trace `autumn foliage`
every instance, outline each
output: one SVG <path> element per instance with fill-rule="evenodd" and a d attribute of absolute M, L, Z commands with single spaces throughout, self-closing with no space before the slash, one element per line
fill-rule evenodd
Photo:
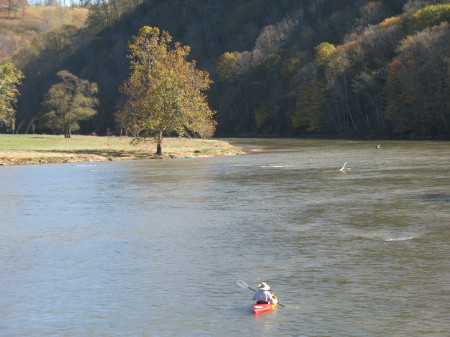
<path fill-rule="evenodd" d="M 294 136 L 423 138 L 450 139 L 449 26 L 450 8 L 447 0 L 388 0 L 366 1 L 340 0 L 232 0 L 228 1 L 206 0 L 115 0 L 95 2 L 79 2 L 90 8 L 86 26 L 78 25 L 61 11 L 54 9 L 58 19 L 49 21 L 38 34 L 32 33 L 21 41 L 9 33 L 2 35 L 0 25 L 0 43 L 2 56 L 14 54 L 11 61 L 27 76 L 20 87 L 21 93 L 17 106 L 17 131 L 26 133 L 38 113 L 36 109 L 55 80 L 54 75 L 63 68 L 100 86 L 98 116 L 82 124 L 84 133 L 106 134 L 113 132 L 162 140 L 162 135 L 205 135 L 214 133 L 218 136 Z M 155 26 L 132 40 L 129 51 L 132 57 L 127 60 L 127 42 L 145 25 Z M 161 111 L 181 123 L 162 121 Z M 150 56 L 137 50 L 148 42 Z M 169 31 L 180 44 L 173 43 L 170 36 L 159 28 Z M 147 68 L 138 66 L 140 61 L 152 65 Z"/>
<path fill-rule="evenodd" d="M 211 136 L 214 132 L 213 112 L 209 107 L 205 96 L 202 92 L 208 89 L 211 83 L 207 72 L 196 69 L 196 61 L 186 61 L 190 48 L 177 43 L 171 46 L 172 37 L 165 31 L 161 31 L 157 28 L 145 26 L 140 29 L 138 36 L 134 36 L 129 46 L 131 65 L 130 64 L 131 74 L 122 87 L 122 92 L 127 95 L 128 99 L 123 109 L 130 129 L 134 129 L 136 134 L 153 138 L 157 145 L 157 154 L 161 154 L 161 146 L 164 136 L 171 135 L 192 135 L 204 137 Z"/>

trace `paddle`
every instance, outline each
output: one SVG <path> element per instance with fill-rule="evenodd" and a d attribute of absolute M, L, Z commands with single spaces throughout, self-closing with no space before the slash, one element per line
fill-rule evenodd
<path fill-rule="evenodd" d="M 247 285 L 244 281 L 240 280 L 237 280 L 239 281 L 236 281 L 237 285 L 242 288 L 247 288 L 253 291 L 254 292 L 256 292 L 256 290 Z M 284 305 L 278 302 L 278 306 L 279 305 L 282 307 L 287 308 Z"/>

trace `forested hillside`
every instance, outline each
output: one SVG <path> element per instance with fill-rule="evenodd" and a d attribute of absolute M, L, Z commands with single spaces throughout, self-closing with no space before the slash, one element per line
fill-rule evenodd
<path fill-rule="evenodd" d="M 302 136 L 428 138 L 450 138 L 450 25 L 450 5 L 448 0 L 392 0 L 378 1 L 356 0 L 143 0 L 115 0 L 107 2 L 85 3 L 90 11 L 87 28 L 67 24 L 43 34 L 16 53 L 12 60 L 24 73 L 17 118 L 18 132 L 43 129 L 39 124 L 42 98 L 56 80 L 56 72 L 67 70 L 79 77 L 98 84 L 100 105 L 98 116 L 82 125 L 82 132 L 103 134 L 117 131 L 113 113 L 125 102 L 118 89 L 129 73 L 129 61 L 126 57 L 128 42 L 144 24 L 166 30 L 178 41 L 191 47 L 191 56 L 200 68 L 208 71 L 215 82 L 208 94 L 209 101 L 216 114 L 218 136 Z"/>
<path fill-rule="evenodd" d="M 20 0 L 15 3 L 11 0 L 0 0 L 0 62 L 18 52 L 22 45 L 29 45 L 41 35 L 52 30 L 56 30 L 65 25 L 72 25 L 78 28 L 83 27 L 88 14 L 88 10 L 84 8 L 74 8 L 51 6 L 25 6 L 26 1 Z"/>

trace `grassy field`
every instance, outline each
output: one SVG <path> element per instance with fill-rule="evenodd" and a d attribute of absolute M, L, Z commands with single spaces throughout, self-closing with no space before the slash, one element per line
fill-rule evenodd
<path fill-rule="evenodd" d="M 131 144 L 131 138 L 125 137 L 113 137 L 83 136 L 75 135 L 67 139 L 62 136 L 44 135 L 20 135 L 0 134 L 0 165 L 14 165 L 77 162 L 86 162 L 116 160 L 131 160 L 161 158 L 154 155 L 157 146 L 151 142 L 141 142 L 135 145 Z M 223 141 L 217 140 L 174 138 L 166 138 L 162 144 L 163 154 L 162 158 L 179 158 L 202 157 L 226 155 L 235 155 L 245 153 L 242 149 L 233 146 Z"/>

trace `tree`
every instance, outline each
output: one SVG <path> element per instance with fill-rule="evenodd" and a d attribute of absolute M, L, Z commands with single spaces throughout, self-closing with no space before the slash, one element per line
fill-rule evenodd
<path fill-rule="evenodd" d="M 239 52 L 226 52 L 218 58 L 218 61 L 216 67 L 216 72 L 220 79 L 221 80 L 223 81 L 232 79 L 234 75 L 234 69 L 237 62 L 237 58 L 239 57 Z"/>
<path fill-rule="evenodd" d="M 412 31 L 419 31 L 432 26 L 437 25 L 442 22 L 448 22 L 450 19 L 450 4 L 443 4 L 439 5 L 434 5 L 428 6 L 419 10 L 413 14 L 409 26 Z"/>
<path fill-rule="evenodd" d="M 301 128 L 308 132 L 320 132 L 324 126 L 324 109 L 325 85 L 317 80 L 312 80 L 310 84 L 300 91 L 296 106 L 296 110 L 292 117 L 292 123 L 294 128 Z"/>
<path fill-rule="evenodd" d="M 3 11 L 7 12 L 7 18 L 17 18 L 19 10 L 22 10 L 22 18 L 24 17 L 25 13 L 25 9 L 28 5 L 28 1 L 24 0 L 1 0 L 0 3 L 0 16 L 5 16 L 3 15 L 5 14 L 1 15 Z"/>
<path fill-rule="evenodd" d="M 165 135 L 177 134 L 181 136 L 186 135 L 211 136 L 215 128 L 215 124 L 212 118 L 215 113 L 210 108 L 202 91 L 207 90 L 212 82 L 206 71 L 197 70 L 195 61 L 186 61 L 190 50 L 189 46 L 181 46 L 178 42 L 171 48 L 170 43 L 172 39 L 168 32 L 152 27 L 144 26 L 140 30 L 138 35 L 134 37 L 129 45 L 131 64 L 130 68 L 132 72 L 121 88 L 122 92 L 128 96 L 128 100 L 125 106 L 131 116 L 137 117 L 137 122 L 140 127 L 140 135 L 147 136 L 153 138 L 157 145 L 156 155 L 162 155 L 161 144 Z"/>
<path fill-rule="evenodd" d="M 4 124 L 7 130 L 14 132 L 15 128 L 15 111 L 14 106 L 17 101 L 17 97 L 19 96 L 19 92 L 17 86 L 21 84 L 21 79 L 24 77 L 21 71 L 15 68 L 14 64 L 10 63 L 5 63 L 7 64 L 0 65 L 0 125 Z"/>
<path fill-rule="evenodd" d="M 393 131 L 402 135 L 406 135 L 422 137 L 431 136 L 443 138 L 448 136 L 450 128 L 450 113 L 448 101 L 449 95 L 448 57 L 450 50 L 448 42 L 450 38 L 450 26 L 447 22 L 437 26 L 428 28 L 414 35 L 409 36 L 401 42 L 397 50 L 398 54 L 395 60 L 389 65 L 388 79 L 385 89 L 387 100 L 386 117 L 389 122 L 393 123 Z"/>
<path fill-rule="evenodd" d="M 328 66 L 328 65 L 331 61 L 333 59 L 336 48 L 334 45 L 327 42 L 323 42 L 314 48 L 316 53 L 314 61 L 316 65 L 320 68 L 324 68 Z"/>
<path fill-rule="evenodd" d="M 43 106 L 46 112 L 42 117 L 42 122 L 43 126 L 62 133 L 63 131 L 65 138 L 70 138 L 72 133 L 80 129 L 80 122 L 91 118 L 97 113 L 96 108 L 98 101 L 96 95 L 98 91 L 96 83 L 92 83 L 86 80 L 80 79 L 66 70 L 61 70 L 56 75 L 63 81 L 52 86 L 49 90 L 44 99 Z"/>

